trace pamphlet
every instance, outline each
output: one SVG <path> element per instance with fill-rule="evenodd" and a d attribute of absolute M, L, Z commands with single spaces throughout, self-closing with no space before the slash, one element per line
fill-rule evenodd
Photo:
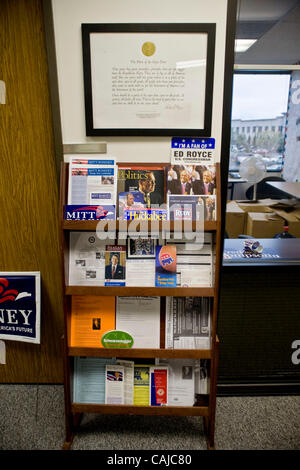
<path fill-rule="evenodd" d="M 114 158 L 107 158 L 88 160 L 86 159 L 72 158 L 69 165 L 69 177 L 68 200 L 69 205 L 89 204 L 94 205 L 116 205 L 117 171 L 117 169 Z"/>
<path fill-rule="evenodd" d="M 166 331 L 165 340 L 166 348 L 183 349 L 210 349 L 210 334 L 211 330 L 210 299 L 206 297 L 166 297 Z"/>
<path fill-rule="evenodd" d="M 193 406 L 195 401 L 195 376 L 194 371 L 195 361 L 192 359 L 159 359 L 159 364 L 168 366 L 168 406 Z"/>
<path fill-rule="evenodd" d="M 104 286 L 105 262 L 105 254 L 107 241 L 99 239 L 94 232 L 70 232 L 69 264 L 69 285 L 91 285 Z"/>
<path fill-rule="evenodd" d="M 172 165 L 167 168 L 167 193 L 174 195 L 214 195 L 216 192 L 216 169 L 215 165 Z"/>
<path fill-rule="evenodd" d="M 216 220 L 216 196 L 214 195 L 209 196 L 205 195 L 177 195 L 167 194 L 168 204 L 168 216 L 169 220 L 180 220 L 184 221 L 188 220 L 192 221 L 196 221 L 200 220 L 205 221 L 211 221 Z"/>
<path fill-rule="evenodd" d="M 156 248 L 156 268 L 155 287 L 176 287 L 176 245 L 167 245 L 163 246 L 157 245 Z"/>
<path fill-rule="evenodd" d="M 133 348 L 160 348 L 160 297 L 150 297 L 117 297 L 116 308 L 116 329 L 129 333 L 132 337 L 134 341 Z"/>
<path fill-rule="evenodd" d="M 155 259 L 126 259 L 126 286 L 130 286 L 137 287 L 135 286 L 143 287 L 147 286 L 152 288 L 155 284 Z M 144 275 L 141 278 L 141 273 Z"/>
<path fill-rule="evenodd" d="M 134 361 L 125 360 L 117 359 L 117 364 L 124 367 L 124 403 L 127 404 L 133 404 L 134 379 Z"/>
<path fill-rule="evenodd" d="M 101 341 L 102 335 L 106 332 L 115 329 L 115 297 L 111 296 L 72 296 L 71 313 L 71 323 L 70 346 L 73 347 L 86 347 L 103 348 Z"/>
<path fill-rule="evenodd" d="M 149 380 L 150 370 L 150 365 L 145 365 L 135 364 L 134 367 L 134 405 L 145 406 L 149 406 L 149 394 L 150 384 Z"/>
<path fill-rule="evenodd" d="M 165 201 L 165 167 L 160 165 L 146 166 L 133 164 L 128 166 L 119 165 L 118 174 L 118 193 L 129 192 L 140 192 L 143 197 L 143 203 L 146 208 L 150 208 L 154 205 L 162 205 Z"/>
<path fill-rule="evenodd" d="M 82 357 L 74 357 L 74 374 L 73 383 L 74 387 L 73 396 L 73 401 L 76 403 L 86 403 L 105 404 L 105 370 L 107 364 L 115 364 L 115 358 Z"/>
<path fill-rule="evenodd" d="M 141 210 L 145 207 L 143 194 L 140 192 L 135 192 L 122 192 L 118 194 L 119 200 L 119 220 L 130 220 L 130 211 L 134 210 L 135 211 Z"/>
<path fill-rule="evenodd" d="M 105 379 L 105 403 L 110 404 L 117 405 L 124 404 L 124 367 L 120 365 L 116 364 L 116 365 L 111 364 L 106 366 Z"/>
<path fill-rule="evenodd" d="M 176 246 L 177 262 L 177 287 L 211 287 L 212 285 L 213 258 L 212 249 L 212 243 L 211 234 L 204 233 L 204 245 L 185 240 L 176 240 L 174 239 L 166 240 L 167 246 L 169 243 Z"/>
<path fill-rule="evenodd" d="M 150 406 L 164 406 L 168 405 L 168 366 L 161 366 L 157 365 L 157 366 L 150 367 Z"/>
<path fill-rule="evenodd" d="M 126 274 L 125 268 L 126 262 L 126 247 L 121 245 L 107 245 L 105 255 L 105 286 L 125 286 Z"/>

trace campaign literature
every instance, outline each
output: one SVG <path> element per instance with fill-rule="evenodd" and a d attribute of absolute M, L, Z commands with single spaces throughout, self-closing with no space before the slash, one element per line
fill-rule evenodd
<path fill-rule="evenodd" d="M 216 190 L 216 170 L 215 165 L 170 165 L 167 169 L 167 193 L 175 195 L 203 195 L 210 196 L 215 194 Z"/>
<path fill-rule="evenodd" d="M 118 194 L 119 202 L 119 220 L 130 220 L 131 214 L 138 210 L 143 210 L 145 206 L 144 202 L 144 198 L 143 194 L 137 191 L 133 192 L 122 192 Z"/>
<path fill-rule="evenodd" d="M 164 406 L 168 405 L 168 366 L 154 366 L 150 368 L 150 406 Z"/>
<path fill-rule="evenodd" d="M 157 245 L 156 248 L 156 266 L 155 287 L 176 287 L 176 246 L 171 245 L 167 245 L 163 246 Z"/>
<path fill-rule="evenodd" d="M 72 296 L 71 315 L 71 334 L 70 347 L 86 347 L 103 348 L 101 341 L 102 335 L 106 332 L 115 329 L 115 297 L 111 296 Z"/>
<path fill-rule="evenodd" d="M 135 364 L 134 367 L 134 405 L 143 406 L 149 406 L 149 400 L 150 378 L 150 365 Z"/>
<path fill-rule="evenodd" d="M 126 247 L 121 245 L 107 245 L 105 255 L 105 286 L 125 286 L 126 273 L 125 269 L 126 259 Z"/>
<path fill-rule="evenodd" d="M 40 272 L 0 272 L 0 301 L 1 305 L 0 312 L 0 339 L 26 342 L 40 344 L 40 338 L 41 298 L 40 300 L 41 285 Z"/>
<path fill-rule="evenodd" d="M 177 349 L 210 349 L 210 333 L 211 329 L 210 324 L 211 320 L 210 309 L 210 299 L 205 297 L 166 297 L 166 348 Z"/>
<path fill-rule="evenodd" d="M 125 331 L 131 335 L 134 341 L 133 348 L 160 348 L 160 297 L 121 297 L 117 297 L 116 308 L 116 326 L 117 330 Z"/>
<path fill-rule="evenodd" d="M 105 264 L 105 256 L 107 240 L 101 240 L 96 236 L 95 232 L 85 232 L 71 231 L 70 235 L 69 262 L 69 285 L 91 285 L 104 286 Z"/>
<path fill-rule="evenodd" d="M 177 274 L 177 287 L 212 287 L 212 281 L 213 260 L 212 245 L 212 237 L 210 233 L 204 233 L 204 240 L 203 244 L 197 243 L 193 243 L 184 237 L 181 239 L 170 238 L 170 240 L 166 240 L 166 243 L 176 246 L 177 266 L 176 270 Z"/>
<path fill-rule="evenodd" d="M 97 205 L 116 206 L 117 173 L 117 168 L 114 158 L 88 159 L 82 159 L 78 158 L 71 158 L 69 165 L 69 176 L 68 199 L 68 205 Z"/>
<path fill-rule="evenodd" d="M 73 393 L 73 401 L 76 403 L 86 403 L 105 404 L 105 373 L 107 364 L 116 364 L 116 358 L 81 357 L 74 357 Z"/>
<path fill-rule="evenodd" d="M 143 203 L 145 207 L 149 209 L 155 205 L 162 205 L 165 201 L 165 167 L 159 165 L 155 166 L 132 165 L 126 166 L 119 165 L 118 174 L 118 193 L 129 192 L 140 192 L 143 197 Z"/>
<path fill-rule="evenodd" d="M 112 364 L 110 365 L 106 365 L 105 380 L 105 403 L 110 404 L 117 405 L 124 404 L 124 367 L 118 364 Z"/>
<path fill-rule="evenodd" d="M 193 406 L 195 402 L 195 388 L 196 378 L 195 369 L 196 361 L 192 359 L 159 359 L 158 363 L 168 367 L 168 406 Z"/>
<path fill-rule="evenodd" d="M 169 220 L 198 220 L 209 221 L 216 220 L 216 196 L 214 195 L 209 196 L 203 195 L 177 195 L 167 194 L 168 206 L 168 216 Z"/>

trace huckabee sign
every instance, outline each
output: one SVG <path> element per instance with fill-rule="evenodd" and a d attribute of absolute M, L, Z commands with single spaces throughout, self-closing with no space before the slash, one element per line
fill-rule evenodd
<path fill-rule="evenodd" d="M 28 342 L 40 344 L 40 312 L 41 308 L 40 295 L 40 272 L 2 272 L 0 275 L 0 339 Z"/>

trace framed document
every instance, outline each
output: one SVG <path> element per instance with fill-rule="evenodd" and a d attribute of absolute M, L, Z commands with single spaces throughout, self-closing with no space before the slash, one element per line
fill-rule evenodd
<path fill-rule="evenodd" d="M 106 135 L 150 136 L 211 136 L 211 130 L 215 44 L 215 24 L 137 24 L 82 24 L 83 58 L 85 99 L 86 136 Z"/>

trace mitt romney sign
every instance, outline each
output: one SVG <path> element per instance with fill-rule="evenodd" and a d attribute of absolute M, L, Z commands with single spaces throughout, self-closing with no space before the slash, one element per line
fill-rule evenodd
<path fill-rule="evenodd" d="M 29 342 L 40 344 L 40 272 L 2 272 L 0 275 L 0 339 Z"/>

